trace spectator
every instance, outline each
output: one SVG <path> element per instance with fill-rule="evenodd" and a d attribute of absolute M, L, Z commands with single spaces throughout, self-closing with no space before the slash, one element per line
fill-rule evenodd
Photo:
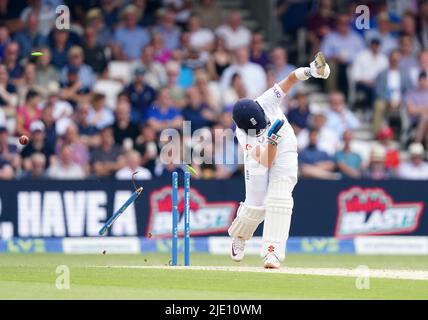
<path fill-rule="evenodd" d="M 413 68 L 417 67 L 418 63 L 413 49 L 413 45 L 412 38 L 408 35 L 404 34 L 400 36 L 399 45 L 401 55 L 400 64 L 400 69 L 405 70 L 410 70 Z"/>
<path fill-rule="evenodd" d="M 165 42 L 165 48 L 170 51 L 177 49 L 179 47 L 180 37 L 180 29 L 176 26 L 175 21 L 176 16 L 173 10 L 165 9 L 160 11 L 158 15 L 159 21 L 157 25 L 153 28 L 154 32 L 162 35 Z"/>
<path fill-rule="evenodd" d="M 199 92 L 203 100 L 208 106 L 209 108 L 218 113 L 222 111 L 223 107 L 222 103 L 222 99 L 218 84 L 216 81 L 209 81 L 207 72 L 203 69 L 199 69 L 195 71 L 195 87 Z"/>
<path fill-rule="evenodd" d="M 0 61 L 4 62 L 4 57 L 7 45 L 10 41 L 10 35 L 9 28 L 5 25 L 1 23 L 0 24 Z M 0 14 L 0 22 L 1 20 L 1 12 Z M 1 7 L 0 5 L 0 9 L 1 11 Z"/>
<path fill-rule="evenodd" d="M 341 136 L 340 138 L 334 130 L 326 126 L 326 121 L 327 123 L 326 113 L 322 112 L 317 112 L 310 116 L 309 121 L 309 128 L 306 128 L 299 131 L 297 135 L 298 149 L 301 150 L 305 149 L 309 144 L 309 137 L 310 129 L 317 130 L 318 132 L 317 148 L 322 151 L 326 152 L 329 156 L 333 156 L 336 152 L 338 148 Z"/>
<path fill-rule="evenodd" d="M 136 60 L 141 54 L 142 50 L 150 41 L 150 34 L 145 30 L 137 25 L 140 16 L 134 5 L 127 5 L 121 13 L 121 17 L 123 25 L 117 28 L 113 36 L 113 55 L 120 60 Z"/>
<path fill-rule="evenodd" d="M 6 126 L 6 116 L 5 112 L 1 109 L 0 110 L 0 125 Z"/>
<path fill-rule="evenodd" d="M 238 73 L 240 74 L 244 83 L 248 97 L 251 98 L 255 98 L 262 94 L 266 89 L 266 76 L 265 72 L 261 66 L 257 64 L 253 63 L 249 61 L 249 51 L 247 47 L 243 47 L 236 50 L 235 55 L 236 62 L 226 69 L 223 74 L 220 80 L 221 87 L 225 90 L 226 88 L 230 86 L 233 74 Z"/>
<path fill-rule="evenodd" d="M 299 157 L 300 173 L 303 177 L 307 178 L 328 179 L 337 179 L 338 175 L 333 172 L 335 167 L 335 165 L 332 159 L 326 152 L 319 150 L 317 146 L 319 133 L 317 129 L 312 129 L 309 134 L 309 145 L 305 149 L 300 152 Z"/>
<path fill-rule="evenodd" d="M 52 146 L 56 144 L 57 138 L 57 122 L 54 116 L 54 106 L 55 102 L 52 100 L 47 102 L 42 111 L 42 115 L 41 120 L 43 123 L 45 127 L 45 139 L 47 144 L 52 145 Z"/>
<path fill-rule="evenodd" d="M 421 46 L 418 39 L 416 32 L 416 25 L 415 18 L 413 14 L 409 12 L 408 12 L 406 13 L 405 13 L 401 20 L 401 33 L 410 37 L 412 44 L 412 49 L 414 54 L 415 54 L 421 50 Z"/>
<path fill-rule="evenodd" d="M 53 91 L 58 90 L 60 86 L 58 81 L 60 80 L 58 71 L 51 63 L 51 51 L 46 47 L 39 50 L 44 54 L 40 58 L 39 56 L 36 63 L 35 78 L 35 82 L 38 87 L 44 86 L 47 91 Z"/>
<path fill-rule="evenodd" d="M 155 33 L 152 38 L 151 45 L 153 47 L 154 53 L 154 61 L 156 61 L 162 64 L 163 65 L 167 63 L 172 57 L 172 52 L 165 47 L 165 42 L 163 37 L 161 34 L 157 34 Z"/>
<path fill-rule="evenodd" d="M 81 139 L 77 126 L 74 122 L 70 122 L 66 128 L 65 133 L 61 138 L 58 144 L 57 149 L 57 154 L 60 154 L 62 146 L 67 145 L 70 147 L 71 153 L 71 158 L 73 162 L 82 168 L 86 176 L 89 172 L 89 150 L 85 143 Z"/>
<path fill-rule="evenodd" d="M 97 8 L 93 8 L 87 12 L 85 20 L 86 20 L 86 28 L 94 30 L 94 32 L 96 35 L 96 43 L 95 47 L 105 48 L 109 43 L 111 38 L 111 34 L 109 29 L 106 25 L 104 19 L 101 9 Z M 85 56 L 88 57 L 86 54 L 85 52 Z"/>
<path fill-rule="evenodd" d="M 7 161 L 0 158 L 0 180 L 11 180 L 14 178 L 15 174 L 13 168 Z"/>
<path fill-rule="evenodd" d="M 338 169 L 341 174 L 346 177 L 355 179 L 361 177 L 363 170 L 362 163 L 362 159 L 360 155 L 352 150 L 351 143 L 352 143 L 353 135 L 352 131 L 345 131 L 343 135 L 343 140 L 344 144 L 343 149 L 335 154 L 334 159 L 336 163 Z"/>
<path fill-rule="evenodd" d="M 135 179 L 140 180 L 151 180 L 152 176 L 151 172 L 147 169 L 141 166 L 141 157 L 140 153 L 134 150 L 131 150 L 126 153 L 125 158 L 125 166 L 117 171 L 115 175 L 116 179 L 121 180 L 131 180 L 134 173 L 139 173 L 135 175 Z"/>
<path fill-rule="evenodd" d="M 385 162 L 386 153 L 385 148 L 381 145 L 377 144 L 372 147 L 370 157 L 369 166 L 364 170 L 363 177 L 375 180 L 380 180 L 389 179 L 394 177 L 394 173 L 391 169 L 386 167 Z"/>
<path fill-rule="evenodd" d="M 235 73 L 232 77 L 231 84 L 226 90 L 223 94 L 223 106 L 226 108 L 232 107 L 237 100 L 244 98 L 246 98 L 247 94 L 247 92 L 244 83 L 240 74 L 239 73 Z"/>
<path fill-rule="evenodd" d="M 6 161 L 12 166 L 15 171 L 15 172 L 19 172 L 21 168 L 21 158 L 18 152 L 17 146 L 14 144 L 9 143 L 9 135 L 8 131 L 6 127 L 0 126 L 0 159 Z"/>
<path fill-rule="evenodd" d="M 428 50 L 424 50 L 426 51 L 421 51 L 419 54 L 418 61 L 418 65 L 408 70 L 409 75 L 411 79 L 412 84 L 417 87 L 419 74 L 424 71 L 428 73 Z"/>
<path fill-rule="evenodd" d="M 271 57 L 272 63 L 272 67 L 274 74 L 276 83 L 281 81 L 286 77 L 294 70 L 296 69 L 295 66 L 288 63 L 288 57 L 287 53 L 285 49 L 280 47 L 277 47 L 272 50 Z"/>
<path fill-rule="evenodd" d="M 78 77 L 77 81 L 81 84 L 80 89 L 81 90 L 89 91 L 91 87 L 95 81 L 95 76 L 91 67 L 84 63 L 84 53 L 82 48 L 77 46 L 73 46 L 70 50 L 68 54 L 68 65 L 64 66 L 61 71 L 61 81 L 64 86 L 69 85 L 67 76 L 70 68 L 77 69 Z"/>
<path fill-rule="evenodd" d="M 190 17 L 188 24 L 189 38 L 189 44 L 191 48 L 200 51 L 207 51 L 207 52 L 211 50 L 215 39 L 213 32 L 209 29 L 202 27 L 202 23 L 200 17 L 194 15 Z"/>
<path fill-rule="evenodd" d="M 106 24 L 112 30 L 116 29 L 117 25 L 119 21 L 120 12 L 119 9 L 119 2 L 117 2 L 113 0 L 101 0 L 101 1 L 100 5 L 103 17 Z M 138 11 L 134 7 L 133 10 Z M 123 11 L 122 14 L 120 15 L 123 15 Z"/>
<path fill-rule="evenodd" d="M 389 66 L 387 69 L 380 73 L 376 80 L 376 98 L 374 106 L 373 129 L 374 134 L 377 134 L 382 126 L 384 121 L 394 117 L 397 118 L 402 101 L 406 93 L 411 87 L 411 82 L 407 72 L 399 67 L 400 64 L 401 54 L 398 50 L 395 50 L 390 53 L 389 60 Z"/>
<path fill-rule="evenodd" d="M 27 16 L 25 27 L 14 35 L 14 40 L 18 43 L 20 48 L 20 52 L 19 56 L 22 60 L 22 58 L 27 58 L 31 54 L 32 48 L 39 48 L 47 44 L 47 38 L 38 31 L 38 23 L 39 25 L 38 17 L 36 13 L 32 13 Z"/>
<path fill-rule="evenodd" d="M 9 76 L 10 81 L 14 84 L 18 84 L 17 83 L 22 76 L 24 69 L 18 62 L 19 50 L 20 50 L 19 45 L 18 43 L 14 42 L 9 42 L 6 47 L 5 49 L 4 60 L 4 65 L 6 66 Z"/>
<path fill-rule="evenodd" d="M 413 180 L 428 180 L 428 163 L 424 161 L 425 151 L 423 145 L 419 143 L 412 143 L 409 147 L 408 151 L 410 156 L 409 160 L 401 164 L 398 169 L 398 177 L 402 179 Z"/>
<path fill-rule="evenodd" d="M 20 17 L 22 22 L 28 21 L 30 15 L 37 15 L 39 20 L 38 27 L 38 32 L 44 36 L 47 36 L 53 27 L 56 18 L 56 14 L 54 10 L 49 6 L 45 4 L 42 0 L 30 0 L 28 5 L 21 13 Z"/>
<path fill-rule="evenodd" d="M 70 145 L 64 144 L 60 149 L 58 160 L 51 164 L 47 170 L 47 174 L 51 179 L 72 180 L 84 179 L 86 175 L 82 167 L 73 161 L 73 151 Z"/>
<path fill-rule="evenodd" d="M 115 143 L 112 128 L 108 127 L 101 130 L 100 135 L 101 140 L 100 147 L 94 149 L 91 156 L 92 164 L 92 169 L 97 177 L 112 177 L 115 175 L 116 171 L 124 167 L 124 162 L 122 154 L 122 148 Z"/>
<path fill-rule="evenodd" d="M 135 123 L 141 123 L 145 118 L 147 112 L 149 108 L 153 103 L 156 98 L 156 91 L 150 86 L 146 84 L 145 80 L 146 70 L 144 67 L 140 66 L 135 70 L 134 75 L 134 79 L 132 83 L 126 88 L 126 92 L 129 97 L 132 106 L 131 115 L 131 120 Z"/>
<path fill-rule="evenodd" d="M 73 106 L 68 102 L 64 100 L 60 97 L 59 92 L 52 92 L 49 96 L 47 100 L 47 104 L 52 105 L 52 116 L 54 120 L 59 122 L 60 120 L 65 119 L 72 117 L 74 110 Z"/>
<path fill-rule="evenodd" d="M 320 51 L 320 45 L 322 40 L 326 35 L 330 33 L 334 25 L 334 19 L 335 15 L 334 8 L 334 0 L 320 0 L 319 3 L 319 9 L 307 16 L 306 21 L 306 27 L 308 31 L 308 40 L 311 45 L 311 51 L 313 56 Z"/>
<path fill-rule="evenodd" d="M 337 89 L 346 94 L 348 93 L 348 88 L 347 69 L 353 62 L 358 53 L 364 49 L 365 45 L 363 39 L 355 32 L 351 29 L 349 16 L 346 14 L 340 14 L 336 19 L 335 29 L 324 38 L 321 45 L 321 49 L 324 53 L 329 62 L 330 67 L 332 71 L 328 81 L 331 90 Z"/>
<path fill-rule="evenodd" d="M 58 29 L 54 29 L 52 35 L 50 43 L 51 57 L 52 55 L 51 63 L 57 70 L 61 70 L 67 63 L 67 57 L 69 49 L 74 45 L 67 30 Z"/>
<path fill-rule="evenodd" d="M 335 131 L 339 138 L 343 136 L 344 132 L 347 130 L 354 130 L 359 128 L 360 124 L 359 120 L 357 118 L 350 110 L 346 108 L 344 95 L 340 92 L 332 92 L 329 96 L 330 109 L 326 113 L 327 122 L 326 124 L 331 130 Z"/>
<path fill-rule="evenodd" d="M 30 163 L 29 170 L 24 172 L 22 176 L 23 179 L 38 180 L 42 180 L 48 178 L 46 174 L 46 158 L 44 154 L 42 153 L 33 153 L 30 158 Z"/>
<path fill-rule="evenodd" d="M 390 19 L 387 13 L 383 12 L 377 16 L 377 28 L 373 29 L 367 30 L 365 34 L 367 41 L 371 41 L 373 39 L 380 39 L 380 50 L 383 54 L 388 55 L 390 54 L 392 50 L 396 50 L 398 47 L 398 42 L 396 38 L 392 35 L 392 31 Z"/>
<path fill-rule="evenodd" d="M 9 82 L 9 76 L 5 65 L 0 64 L 0 109 L 4 111 L 8 116 L 14 116 L 16 112 L 16 108 L 18 100 L 17 92 L 16 88 L 13 84 Z"/>
<path fill-rule="evenodd" d="M 296 135 L 298 135 L 301 130 L 307 128 L 309 120 L 310 114 L 308 97 L 307 93 L 301 90 L 296 93 L 295 100 L 296 104 L 293 108 L 288 111 L 287 118 L 289 122 L 293 128 Z"/>
<path fill-rule="evenodd" d="M 105 71 L 107 67 L 108 61 L 107 57 L 105 53 L 105 48 L 99 45 L 97 39 L 98 36 L 95 28 L 87 27 L 84 32 L 84 36 L 83 55 L 85 57 L 84 62 L 87 66 L 91 67 L 93 71 L 97 74 L 101 74 Z"/>
<path fill-rule="evenodd" d="M 159 8 L 161 4 L 161 3 L 157 1 L 137 0 L 131 0 L 132 4 L 136 6 L 137 10 L 137 11 L 142 13 L 140 18 L 138 22 L 140 26 L 147 27 L 154 25 L 155 19 L 155 13 Z"/>
<path fill-rule="evenodd" d="M 163 86 L 167 85 L 167 78 L 165 68 L 162 64 L 154 60 L 154 48 L 150 45 L 146 45 L 143 50 L 140 61 L 136 64 L 136 69 L 140 67 L 144 68 L 145 72 L 144 77 L 147 84 L 156 90 Z"/>
<path fill-rule="evenodd" d="M 30 90 L 37 92 L 42 100 L 46 98 L 48 93 L 48 89 L 45 85 L 39 86 L 36 81 L 36 66 L 32 63 L 27 63 L 24 67 L 24 71 L 23 76 L 20 80 L 15 83 L 17 83 L 18 99 L 19 104 L 23 104 L 25 102 L 25 98 L 27 94 Z"/>
<path fill-rule="evenodd" d="M 79 80 L 79 69 L 73 66 L 69 66 L 67 71 L 66 78 L 67 78 L 66 83 L 62 83 L 61 86 L 60 95 L 59 93 L 61 99 L 65 100 L 75 107 L 80 101 L 90 96 L 90 91 L 88 88 L 84 88 Z"/>
<path fill-rule="evenodd" d="M 32 122 L 41 119 L 42 112 L 39 107 L 40 101 L 40 95 L 36 92 L 30 89 L 26 95 L 25 104 L 19 107 L 17 111 L 16 124 L 15 132 L 17 136 L 26 135 L 30 135 L 30 126 Z"/>
<path fill-rule="evenodd" d="M 99 130 L 105 127 L 111 126 L 114 122 L 114 117 L 113 113 L 110 108 L 105 105 L 105 98 L 104 94 L 99 93 L 95 93 L 92 98 L 92 108 L 89 114 L 88 118 L 88 122 Z"/>
<path fill-rule="evenodd" d="M 182 111 L 183 121 L 190 121 L 192 133 L 196 130 L 210 126 L 214 123 L 216 116 L 206 103 L 204 103 L 201 95 L 195 87 L 190 87 L 192 88 L 187 89 L 187 99 L 188 103 L 186 107 Z"/>
<path fill-rule="evenodd" d="M 282 30 L 284 34 L 288 37 L 293 37 L 294 41 L 298 30 L 304 26 L 305 17 L 308 15 L 311 1 L 306 0 L 300 1 L 278 0 L 274 9 L 274 13 L 279 20 L 282 26 Z"/>
<path fill-rule="evenodd" d="M 214 30 L 220 26 L 223 22 L 225 17 L 224 18 L 225 13 L 222 7 L 218 3 L 218 1 L 214 0 L 202 0 L 195 4 L 193 10 L 193 14 L 199 16 L 202 22 L 204 27 L 209 29 Z"/>
<path fill-rule="evenodd" d="M 226 48 L 224 39 L 220 37 L 216 37 L 214 44 L 214 48 L 209 58 L 207 67 L 210 75 L 211 79 L 215 80 L 219 80 L 225 70 L 231 65 L 232 61 L 232 57 L 230 53 Z"/>
<path fill-rule="evenodd" d="M 139 127 L 136 123 L 132 123 L 130 117 L 131 111 L 130 113 L 131 108 L 129 102 L 125 100 L 120 100 L 116 106 L 115 115 L 116 115 L 114 124 L 112 125 L 114 136 L 115 142 L 119 145 L 123 145 L 124 139 L 131 139 L 134 143 L 137 138 L 139 134 Z"/>
<path fill-rule="evenodd" d="M 197 70 L 204 69 L 205 71 L 207 64 L 207 52 L 200 52 L 192 48 L 188 49 L 180 50 L 176 50 L 174 53 L 173 58 L 180 66 L 180 70 L 178 80 L 178 85 L 185 89 L 191 87 L 194 83 L 195 78 L 194 74 Z"/>
<path fill-rule="evenodd" d="M 408 92 L 405 98 L 405 102 L 407 106 L 407 111 L 409 115 L 412 127 L 417 127 L 416 131 L 415 142 L 422 143 L 428 136 L 428 81 L 426 72 L 421 72 L 419 76 L 418 87 Z"/>
<path fill-rule="evenodd" d="M 46 143 L 45 138 L 46 137 L 44 124 L 40 121 L 34 121 L 30 127 L 31 135 L 29 135 L 31 141 L 21 150 L 21 156 L 23 160 L 23 168 L 27 171 L 31 169 L 31 162 L 30 157 L 35 153 L 41 153 L 45 156 L 46 160 L 46 164 L 48 167 L 54 157 L 54 147 Z"/>
<path fill-rule="evenodd" d="M 193 3 L 193 1 L 189 0 L 163 0 L 163 5 L 167 8 L 174 11 L 176 14 L 176 20 L 178 24 L 182 27 L 183 27 L 190 17 Z"/>
<path fill-rule="evenodd" d="M 361 52 L 356 56 L 352 66 L 352 77 L 356 84 L 356 94 L 365 96 L 358 103 L 364 110 L 372 109 L 375 97 L 375 85 L 377 76 L 388 67 L 388 59 L 380 50 L 380 40 L 374 37 L 370 42 L 369 48 Z"/>
<path fill-rule="evenodd" d="M 380 144 L 384 147 L 386 151 L 385 160 L 385 164 L 386 168 L 395 171 L 398 167 L 400 163 L 400 154 L 396 144 L 394 140 L 394 133 L 390 127 L 382 127 L 378 133 L 377 138 Z"/>
<path fill-rule="evenodd" d="M 250 49 L 251 54 L 250 57 L 250 61 L 254 63 L 256 63 L 260 65 L 266 70 L 269 64 L 270 64 L 270 60 L 268 55 L 266 51 L 264 49 L 264 41 L 263 34 L 259 32 L 257 32 L 252 34 Z"/>
<path fill-rule="evenodd" d="M 148 125 L 146 125 L 141 128 L 140 133 L 136 140 L 135 148 L 142 156 L 141 166 L 142 164 L 147 168 L 153 173 L 155 168 L 156 160 L 158 156 L 159 150 L 157 143 L 157 137 L 156 133 L 154 129 Z"/>
<path fill-rule="evenodd" d="M 99 146 L 100 142 L 98 133 L 99 131 L 94 125 L 90 124 L 88 120 L 91 109 L 90 103 L 86 102 L 82 102 L 77 106 L 76 119 L 76 123 L 83 143 L 84 143 L 89 147 L 94 147 Z"/>
<path fill-rule="evenodd" d="M 180 165 L 181 159 L 177 159 L 169 162 L 158 161 L 154 170 L 156 176 L 162 178 L 166 179 L 170 178 L 173 172 L 178 172 L 179 176 L 184 174 L 184 166 Z M 173 155 L 178 153 L 173 151 Z M 180 153 L 179 151 L 178 154 Z"/>
<path fill-rule="evenodd" d="M 246 27 L 241 25 L 242 20 L 239 11 L 233 11 L 229 13 L 228 22 L 222 25 L 216 29 L 216 34 L 224 39 L 228 50 L 235 50 L 242 47 L 249 47 L 251 40 L 251 33 Z"/>
<path fill-rule="evenodd" d="M 171 100 L 170 95 L 169 88 L 163 88 L 158 91 L 158 96 L 153 108 L 149 109 L 148 114 L 147 112 L 148 123 L 155 131 L 159 132 L 164 129 L 171 128 L 181 128 L 183 119 L 180 113 L 177 109 L 177 107 L 173 106 Z"/>
<path fill-rule="evenodd" d="M 167 82 L 167 86 L 169 89 L 169 94 L 173 104 L 177 107 L 180 108 L 184 107 L 185 103 L 186 103 L 185 98 L 185 91 L 183 87 L 179 83 L 179 77 L 181 72 L 181 68 L 180 64 L 176 61 L 170 61 L 166 66 Z"/>
<path fill-rule="evenodd" d="M 428 2 L 426 1 L 421 1 L 419 7 L 419 15 L 417 23 L 418 34 L 423 48 L 428 48 Z"/>

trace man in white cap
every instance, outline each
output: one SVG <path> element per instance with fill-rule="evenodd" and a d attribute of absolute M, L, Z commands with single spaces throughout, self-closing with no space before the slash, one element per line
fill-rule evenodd
<path fill-rule="evenodd" d="M 425 150 L 421 143 L 413 143 L 409 146 L 408 150 L 410 158 L 409 160 L 401 164 L 398 169 L 398 176 L 403 179 L 414 180 L 428 180 L 428 163 L 424 161 Z"/>

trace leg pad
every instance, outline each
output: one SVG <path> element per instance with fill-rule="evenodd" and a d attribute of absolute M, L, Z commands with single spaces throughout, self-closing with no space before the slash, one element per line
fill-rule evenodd
<path fill-rule="evenodd" d="M 242 203 L 238 209 L 237 216 L 234 220 L 229 228 L 228 232 L 231 237 L 236 238 L 240 237 L 245 240 L 249 240 L 253 235 L 259 224 L 263 221 L 265 214 L 265 209 L 262 207 L 250 207 L 246 205 Z"/>

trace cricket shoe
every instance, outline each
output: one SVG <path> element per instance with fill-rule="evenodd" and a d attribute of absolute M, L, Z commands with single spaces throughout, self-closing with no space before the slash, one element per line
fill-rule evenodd
<path fill-rule="evenodd" d="M 279 269 L 280 267 L 280 261 L 276 255 L 272 252 L 269 253 L 268 252 L 264 258 L 264 268 L 267 269 Z"/>
<path fill-rule="evenodd" d="M 318 52 L 315 57 L 314 62 L 313 60 L 310 64 L 310 73 L 313 77 L 318 78 L 326 79 L 329 77 L 330 73 L 330 68 L 328 64 L 327 64 L 323 53 L 322 52 Z"/>
<path fill-rule="evenodd" d="M 244 258 L 245 242 L 245 240 L 241 238 L 237 237 L 239 238 L 233 238 L 233 240 L 231 246 L 231 257 L 234 261 L 239 262 Z"/>

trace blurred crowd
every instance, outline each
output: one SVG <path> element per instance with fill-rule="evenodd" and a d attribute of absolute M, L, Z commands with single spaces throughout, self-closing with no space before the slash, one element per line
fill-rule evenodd
<path fill-rule="evenodd" d="M 130 179 L 133 172 L 139 171 L 138 179 L 151 179 L 180 169 L 181 165 L 160 161 L 162 145 L 160 135 L 166 129 L 183 130 L 183 121 L 191 121 L 191 133 L 201 129 L 211 134 L 216 130 L 235 129 L 230 112 L 237 98 L 255 98 L 294 69 L 298 60 L 288 52 L 287 45 L 268 43 L 263 31 L 247 29 L 239 11 L 226 10 L 216 0 L 0 0 L 0 179 L 76 179 L 114 177 L 118 179 Z M 284 101 L 283 108 L 298 138 L 301 177 L 324 179 L 356 178 L 383 179 L 393 178 L 428 179 L 428 165 L 425 161 L 428 131 L 428 1 L 387 1 L 279 0 L 275 12 L 285 35 L 292 39 L 304 29 L 308 63 L 319 49 L 324 52 L 332 69 L 331 77 L 325 82 L 311 81 L 295 88 Z M 242 174 L 242 164 L 223 162 L 227 152 L 237 153 L 238 147 L 228 151 L 221 142 L 212 145 L 213 163 L 194 164 L 202 179 L 223 179 Z M 357 30 L 355 8 L 360 3 L 370 7 L 370 28 Z M 58 6 L 65 4 L 70 9 L 71 21 L 70 30 L 58 28 Z M 370 138 L 363 141 L 354 137 L 369 123 Z M 27 135 L 31 142 L 23 147 L 17 142 L 20 135 Z M 321 107 L 313 107 L 316 95 L 325 96 Z M 182 138 L 177 148 L 184 150 L 189 142 Z M 37 57 L 31 55 L 35 50 L 44 54 Z"/>

